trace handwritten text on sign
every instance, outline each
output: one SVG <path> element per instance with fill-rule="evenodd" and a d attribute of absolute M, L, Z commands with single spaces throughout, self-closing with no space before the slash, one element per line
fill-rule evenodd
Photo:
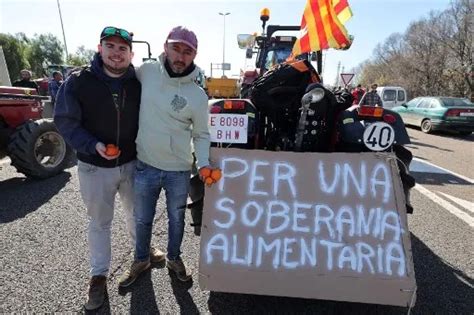
<path fill-rule="evenodd" d="M 228 114 L 209 114 L 209 129 L 212 142 L 225 143 L 247 143 L 248 115 Z"/>
<path fill-rule="evenodd" d="M 214 164 L 222 169 L 224 175 L 218 183 L 206 189 L 200 249 L 199 282 L 201 289 L 213 291 L 298 297 L 404 306 L 413 304 L 416 299 L 415 292 L 416 285 L 403 189 L 398 173 L 395 155 L 386 153 L 311 153 L 277 152 L 224 148 L 211 148 L 211 158 Z"/>
<path fill-rule="evenodd" d="M 202 249 L 203 261 L 207 264 L 242 266 L 247 268 L 283 270 L 315 268 L 322 272 L 363 273 L 395 277 L 405 277 L 407 272 L 406 259 L 401 236 L 408 232 L 403 229 L 396 207 L 390 165 L 383 161 L 371 161 L 328 158 L 310 163 L 310 168 L 287 161 L 275 161 L 228 156 L 224 156 L 219 162 L 224 175 L 218 183 L 211 221 L 211 233 Z"/>

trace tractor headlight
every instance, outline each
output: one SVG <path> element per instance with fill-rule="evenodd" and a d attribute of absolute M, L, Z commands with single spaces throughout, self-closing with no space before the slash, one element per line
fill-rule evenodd
<path fill-rule="evenodd" d="M 325 93 L 324 89 L 320 87 L 316 87 L 305 94 L 302 98 L 301 102 L 303 107 L 309 107 L 310 104 L 315 103 L 323 99 Z"/>

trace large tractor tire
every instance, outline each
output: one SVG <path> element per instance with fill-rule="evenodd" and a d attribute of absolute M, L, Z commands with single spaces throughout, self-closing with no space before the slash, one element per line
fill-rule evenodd
<path fill-rule="evenodd" d="M 23 124 L 16 129 L 11 136 L 8 146 L 8 154 L 12 162 L 11 164 L 20 172 L 31 178 L 41 179 L 50 177 L 59 173 L 69 166 L 72 158 L 72 149 L 68 146 L 51 119 L 40 119 L 42 120 L 30 121 Z"/>

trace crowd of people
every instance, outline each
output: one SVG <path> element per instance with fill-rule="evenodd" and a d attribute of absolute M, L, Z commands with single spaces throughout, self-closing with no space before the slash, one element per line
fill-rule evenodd
<path fill-rule="evenodd" d="M 353 104 L 356 105 L 382 106 L 383 106 L 382 100 L 377 92 L 378 85 L 375 83 L 369 87 L 365 89 L 359 84 L 354 88 L 348 89 L 353 98 Z M 340 85 L 333 90 L 335 92 L 342 91 L 343 89 Z"/>
<path fill-rule="evenodd" d="M 11 86 L 24 88 L 35 89 L 39 94 L 40 90 L 39 84 L 32 80 L 32 73 L 29 69 L 24 69 L 20 71 L 20 79 L 13 82 Z M 54 106 L 56 100 L 56 96 L 59 90 L 59 89 L 63 82 L 63 77 L 62 73 L 58 71 L 54 71 L 52 74 L 50 79 L 48 79 L 48 89 L 47 93 L 51 98 L 52 105 Z"/>

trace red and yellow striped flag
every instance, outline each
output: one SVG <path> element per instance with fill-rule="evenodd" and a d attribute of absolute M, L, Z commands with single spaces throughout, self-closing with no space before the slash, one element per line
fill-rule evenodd
<path fill-rule="evenodd" d="M 292 55 L 296 56 L 303 53 L 331 48 L 341 49 L 350 45 L 350 41 L 348 33 L 343 24 L 352 16 L 352 13 L 347 0 L 308 0 L 302 18 L 300 35 L 293 48 Z"/>
<path fill-rule="evenodd" d="M 333 0 L 333 6 L 338 19 L 343 24 L 345 24 L 352 16 L 353 15 L 347 0 Z"/>

